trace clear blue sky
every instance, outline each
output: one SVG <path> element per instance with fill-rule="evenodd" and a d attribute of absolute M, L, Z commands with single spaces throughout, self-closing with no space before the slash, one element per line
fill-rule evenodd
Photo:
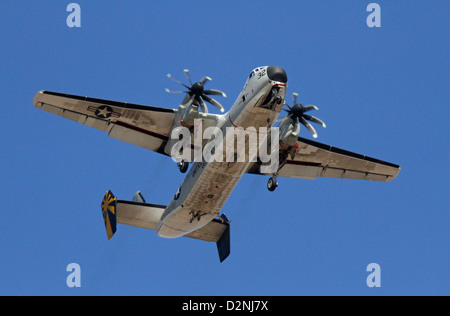
<path fill-rule="evenodd" d="M 1 1 L 0 6 L 0 149 L 0 294 L 48 295 L 313 295 L 379 295 L 450 294 L 449 177 L 449 2 L 445 0 L 421 1 L 377 1 L 381 7 L 382 28 L 368 28 L 366 6 L 372 1 L 160 1 L 77 1 L 81 7 L 81 28 L 68 28 L 66 7 L 71 1 Z M 276 64 L 285 68 L 289 78 L 289 94 L 299 92 L 301 102 L 316 104 L 321 110 L 315 114 L 327 123 L 327 129 L 318 128 L 318 141 L 401 165 L 402 170 L 397 179 L 389 183 L 333 179 L 302 180 L 281 179 L 279 188 L 271 194 L 266 188 L 267 177 L 245 175 L 223 209 L 232 222 L 232 254 L 220 265 L 214 244 L 187 239 L 164 240 L 151 231 L 119 225 L 115 238 L 107 242 L 100 207 L 102 195 L 110 188 L 120 199 L 129 199 L 139 189 L 150 203 L 167 204 L 183 179 L 171 159 L 107 137 L 105 133 L 35 109 L 31 102 L 36 91 L 47 90 L 170 108 L 178 106 L 181 96 L 165 94 L 164 88 L 178 88 L 164 76 L 169 72 L 183 79 L 182 69 L 189 68 L 195 80 L 209 74 L 214 80 L 207 86 L 225 91 L 229 97 L 222 102 L 228 111 L 253 67 Z M 67 265 L 74 262 L 82 267 L 82 288 L 67 288 Z M 372 262 L 381 265 L 382 288 L 368 288 L 366 266 Z M 303 128 L 301 136 L 312 138 Z"/>

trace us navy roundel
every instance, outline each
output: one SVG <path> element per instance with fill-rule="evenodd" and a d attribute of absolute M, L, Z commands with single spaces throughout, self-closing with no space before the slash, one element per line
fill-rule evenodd
<path fill-rule="evenodd" d="M 109 118 L 113 114 L 113 110 L 111 107 L 104 105 L 100 106 L 99 106 L 95 112 L 95 115 L 100 118 Z"/>

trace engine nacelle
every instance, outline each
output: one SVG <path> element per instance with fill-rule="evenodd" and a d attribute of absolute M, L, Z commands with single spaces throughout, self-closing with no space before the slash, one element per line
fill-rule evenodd
<path fill-rule="evenodd" d="M 295 146 L 298 138 L 300 127 L 298 123 L 294 124 L 294 120 L 288 117 L 286 117 L 281 123 L 279 127 L 279 130 L 280 140 L 283 144 L 289 146 L 287 147 L 291 147 Z"/>
<path fill-rule="evenodd" d="M 190 128 L 194 125 L 194 120 L 199 118 L 200 117 L 198 107 L 196 106 L 189 106 L 185 109 L 184 106 L 180 106 L 178 111 L 182 111 L 181 115 L 180 122 L 182 126 Z"/>

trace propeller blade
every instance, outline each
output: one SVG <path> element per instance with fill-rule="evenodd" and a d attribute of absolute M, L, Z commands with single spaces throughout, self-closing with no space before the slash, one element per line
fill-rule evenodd
<path fill-rule="evenodd" d="M 325 128 L 326 128 L 326 124 L 321 120 L 313 116 L 307 115 L 306 114 L 302 116 L 305 118 L 305 119 L 310 121 L 321 125 Z"/>
<path fill-rule="evenodd" d="M 166 88 L 165 91 L 169 93 L 177 94 L 182 93 L 189 93 L 189 91 L 177 91 Z"/>
<path fill-rule="evenodd" d="M 298 103 L 297 102 L 298 93 L 293 93 L 292 98 L 293 99 L 293 103 L 294 105 Z"/>
<path fill-rule="evenodd" d="M 306 121 L 303 117 L 300 117 L 299 119 L 302 124 L 309 130 L 313 137 L 313 138 L 317 138 L 318 136 L 316 131 L 311 124 Z"/>
<path fill-rule="evenodd" d="M 207 114 L 208 113 L 208 109 L 202 97 L 200 96 L 199 95 L 196 99 L 198 102 L 204 114 Z"/>
<path fill-rule="evenodd" d="M 208 90 L 204 90 L 204 86 L 207 82 L 212 80 L 212 78 L 208 76 L 203 77 L 199 82 L 192 83 L 192 80 L 188 69 L 183 69 L 184 74 L 191 85 L 190 87 L 183 83 L 179 80 L 174 77 L 170 74 L 167 74 L 167 77 L 173 81 L 185 87 L 189 91 L 173 90 L 166 88 L 165 91 L 169 93 L 185 93 L 187 94 L 184 98 L 181 104 L 182 106 L 191 107 L 201 108 L 204 113 L 208 113 L 208 108 L 205 101 L 213 105 L 218 108 L 221 112 L 225 111 L 222 105 L 217 101 L 207 95 L 220 95 L 226 97 L 225 93 L 219 90 L 213 89 Z"/>
<path fill-rule="evenodd" d="M 187 94 L 183 100 L 181 104 L 181 105 L 186 106 L 187 106 L 191 105 L 195 97 L 195 95 L 193 95 Z"/>
<path fill-rule="evenodd" d="M 223 92 L 219 90 L 214 89 L 210 89 L 208 90 L 204 90 L 204 94 L 207 95 L 220 95 L 224 97 L 227 97 L 227 95 Z"/>
<path fill-rule="evenodd" d="M 318 110 L 320 109 L 316 106 L 312 105 L 308 105 L 303 107 L 305 113 L 306 112 L 307 112 L 314 109 L 314 110 Z"/>
<path fill-rule="evenodd" d="M 191 85 L 192 87 L 192 83 L 191 78 L 189 73 L 189 69 L 184 69 L 184 73 L 186 77 Z"/>
<path fill-rule="evenodd" d="M 167 77 L 177 83 L 182 84 L 182 82 L 173 77 L 170 73 L 166 75 L 168 76 Z"/>
<path fill-rule="evenodd" d="M 184 84 L 180 81 L 175 78 L 170 74 L 167 74 L 167 77 L 175 82 L 184 86 L 185 88 L 190 89 L 190 87 L 188 87 L 188 86 Z"/>
<path fill-rule="evenodd" d="M 202 96 L 203 99 L 211 104 L 217 108 L 223 113 L 225 111 L 222 105 L 217 101 L 204 94 Z"/>
<path fill-rule="evenodd" d="M 203 86 L 207 81 L 211 81 L 213 79 L 207 76 L 205 77 L 203 77 L 200 82 Z"/>

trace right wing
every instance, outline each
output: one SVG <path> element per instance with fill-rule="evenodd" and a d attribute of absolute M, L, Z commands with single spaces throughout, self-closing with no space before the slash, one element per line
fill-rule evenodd
<path fill-rule="evenodd" d="M 46 91 L 40 91 L 34 96 L 33 104 L 38 108 L 43 110 L 98 129 L 107 132 L 110 137 L 144 148 L 166 155 L 164 149 L 170 136 L 173 123 L 177 110 L 113 101 L 92 98 Z"/>
<path fill-rule="evenodd" d="M 290 156 L 286 163 L 279 172 L 279 176 L 284 177 L 311 179 L 318 177 L 340 178 L 366 180 L 379 181 L 390 181 L 394 179 L 400 171 L 400 166 L 387 162 L 338 148 L 300 137 L 298 137 L 297 144 L 298 148 L 292 160 Z M 261 162 L 255 162 L 248 167 L 247 173 L 258 174 L 262 174 L 260 171 Z"/>

